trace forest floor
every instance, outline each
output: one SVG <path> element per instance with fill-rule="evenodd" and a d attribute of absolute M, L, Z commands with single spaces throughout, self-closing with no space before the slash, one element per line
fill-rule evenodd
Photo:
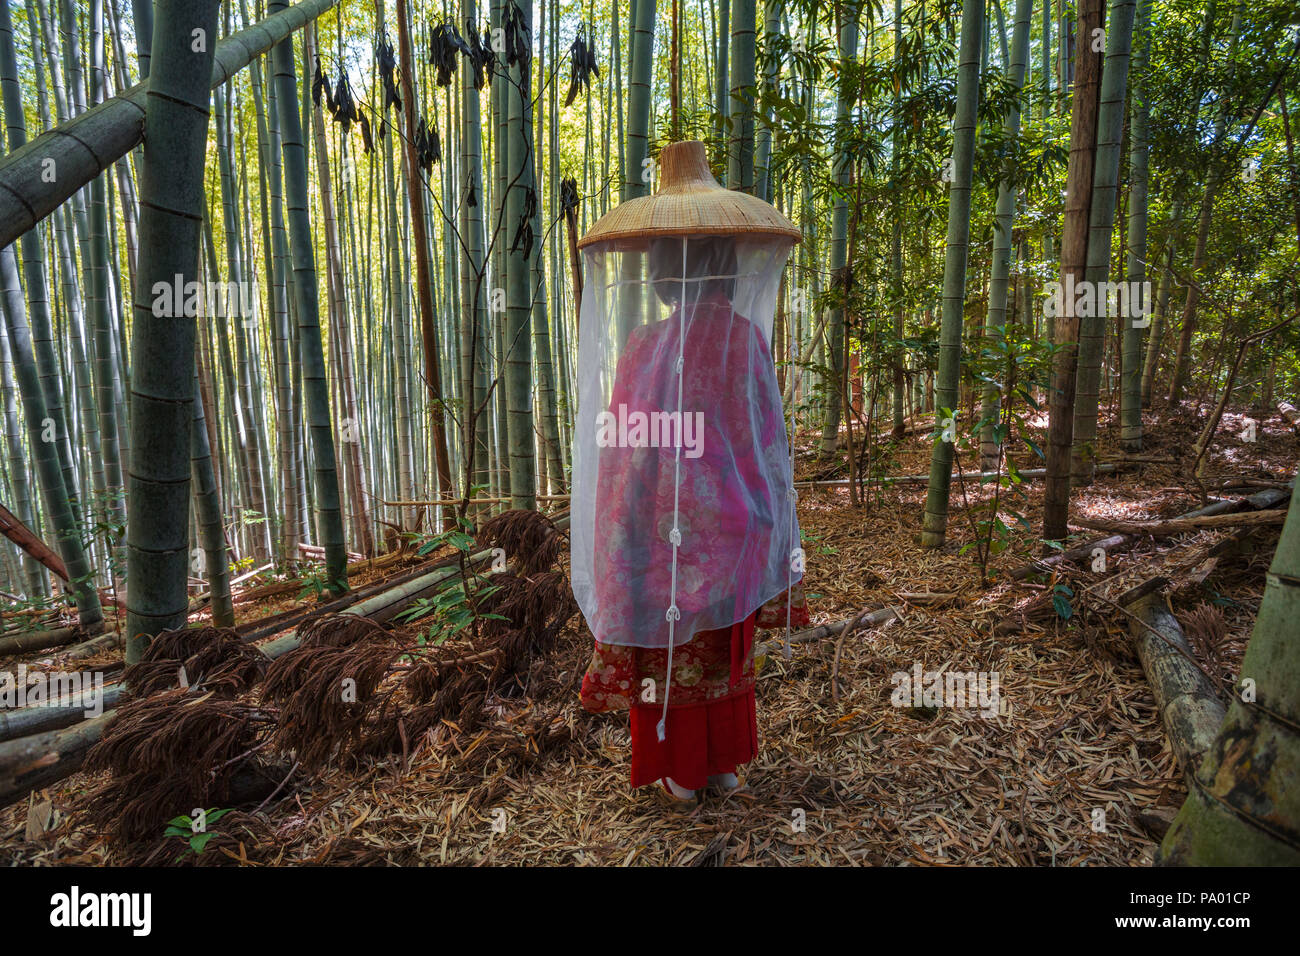
<path fill-rule="evenodd" d="M 490 717 L 470 734 L 446 720 L 401 755 L 297 780 L 258 814 L 258 826 L 214 843 L 198 862 L 263 864 L 608 864 L 1149 865 L 1162 827 L 1186 793 L 1122 612 L 1105 603 L 1139 581 L 1169 569 L 1168 599 L 1204 667 L 1228 689 L 1250 635 L 1279 528 L 1262 527 L 1199 583 L 1185 581 L 1188 559 L 1228 531 L 1204 531 L 1155 540 L 1112 555 L 1105 575 L 1072 565 L 1073 613 L 1070 619 L 1027 612 L 1050 584 L 998 580 L 1034 552 L 1034 534 L 1019 534 L 1014 547 L 989 562 L 994 583 L 983 585 L 969 544 L 974 538 L 959 484 L 954 484 L 949 546 L 935 552 L 918 546 L 924 485 L 875 488 L 863 507 L 852 507 L 845 487 L 800 491 L 799 515 L 809 559 L 805 582 L 814 624 L 843 620 L 861 610 L 898 606 L 902 619 L 837 638 L 797 643 L 784 661 L 778 632 L 768 632 L 757 683 L 760 754 L 744 771 L 745 789 L 725 796 L 712 792 L 690 813 L 671 808 L 656 787 L 630 790 L 627 716 L 588 714 L 575 693 L 590 655 L 590 637 L 579 615 L 570 620 L 553 652 L 533 667 L 526 695 L 489 698 Z M 1203 503 L 1179 460 L 1203 423 L 1204 410 L 1192 405 L 1147 418 L 1146 460 L 1075 491 L 1072 516 L 1130 520 L 1176 516 Z M 37 865 L 118 863 L 128 860 L 81 811 L 104 777 L 80 773 L 0 813 L 0 859 Z M 1243 408 L 1225 416 L 1206 473 L 1262 481 L 1288 481 L 1295 473 L 1297 436 L 1278 415 L 1260 416 L 1257 442 L 1241 441 Z M 890 677 L 920 669 L 997 673 L 1006 713 L 986 717 L 977 709 L 895 707 Z M 927 472 L 931 439 L 924 428 L 894 449 L 890 474 Z M 300 601 L 295 590 L 239 604 L 240 622 L 277 613 Z M 1041 481 L 1015 507 L 1036 531 L 1040 528 Z M 806 449 L 796 470 L 801 480 L 826 471 Z M 46 802 L 54 812 L 33 832 L 29 810 Z M 1108 454 L 1117 428 L 1106 426 L 1100 452 Z M 1259 489 L 1249 486 L 1213 494 L 1237 497 Z M 967 484 L 971 504 L 990 492 Z M 113 654 L 77 666 L 109 666 Z M 58 667 L 58 654 L 41 658 L 41 666 Z"/>

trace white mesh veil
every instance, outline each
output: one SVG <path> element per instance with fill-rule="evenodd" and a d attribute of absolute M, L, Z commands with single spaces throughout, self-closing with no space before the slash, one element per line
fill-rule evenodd
<path fill-rule="evenodd" d="M 603 643 L 658 648 L 683 644 L 699 632 L 738 623 L 801 576 L 789 566 L 799 532 L 793 517 L 789 448 L 770 342 L 780 278 L 793 242 L 783 237 L 696 236 L 659 238 L 632 249 L 609 241 L 586 248 L 578 366 L 578 401 L 573 461 L 571 540 L 573 592 L 597 640 Z"/>

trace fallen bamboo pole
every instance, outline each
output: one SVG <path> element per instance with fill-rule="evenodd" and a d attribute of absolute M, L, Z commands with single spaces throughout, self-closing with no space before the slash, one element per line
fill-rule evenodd
<path fill-rule="evenodd" d="M 52 572 L 65 583 L 69 581 L 69 575 L 62 558 L 47 545 L 41 538 L 6 507 L 0 503 L 0 532 L 35 560 Z"/>
<path fill-rule="evenodd" d="M 1285 520 L 1288 509 L 1268 509 L 1270 510 L 1191 517 L 1152 521 L 1072 520 L 1071 524 L 1092 530 L 1109 531 L 1138 536 L 1166 537 L 1192 531 L 1218 528 L 1282 524 Z"/>
<path fill-rule="evenodd" d="M 0 711 L 0 742 L 66 727 L 87 719 L 86 711 L 91 705 L 104 712 L 115 708 L 123 690 L 123 686 L 119 683 L 102 687 L 97 700 L 88 700 L 85 694 L 47 706 L 30 706 L 10 711 Z"/>
<path fill-rule="evenodd" d="M 55 783 L 79 769 L 89 748 L 100 740 L 105 729 L 115 717 L 115 711 L 108 711 L 102 716 L 61 729 L 53 730 L 0 743 L 0 806 L 7 805 L 35 790 Z"/>
<path fill-rule="evenodd" d="M 49 630 L 35 631 L 0 638 L 0 656 L 27 653 L 59 647 L 69 644 L 79 636 L 88 632 L 77 626 Z"/>
<path fill-rule="evenodd" d="M 1136 642 L 1138 655 L 1151 688 L 1174 755 L 1185 776 L 1194 775 L 1202 756 L 1213 743 L 1226 714 L 1226 709 L 1212 683 L 1195 662 L 1194 656 L 1178 622 L 1158 597 L 1146 596 L 1131 608 L 1130 631 Z"/>

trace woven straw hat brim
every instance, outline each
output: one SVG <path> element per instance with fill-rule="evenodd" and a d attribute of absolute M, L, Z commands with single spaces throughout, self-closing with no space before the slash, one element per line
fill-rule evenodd
<path fill-rule="evenodd" d="M 620 204 L 596 222 L 578 242 L 579 249 L 599 242 L 619 251 L 643 250 L 654 239 L 673 236 L 702 236 L 717 235 L 782 238 L 797 242 L 801 239 L 800 230 L 775 207 L 754 196 L 724 188 L 717 184 L 709 170 L 703 144 L 696 140 L 668 145 L 660 154 L 661 186 L 653 196 L 639 197 Z"/>

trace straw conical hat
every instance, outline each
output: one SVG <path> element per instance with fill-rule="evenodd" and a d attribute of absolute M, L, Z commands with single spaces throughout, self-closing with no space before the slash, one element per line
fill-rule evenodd
<path fill-rule="evenodd" d="M 578 243 L 579 249 L 594 243 L 609 243 L 621 250 L 643 249 L 652 239 L 669 236 L 718 235 L 785 237 L 796 243 L 801 239 L 800 230 L 776 208 L 756 197 L 721 187 L 711 174 L 703 142 L 685 141 L 665 146 L 659 156 L 660 185 L 655 195 L 636 198 L 618 205 L 599 220 Z"/>

